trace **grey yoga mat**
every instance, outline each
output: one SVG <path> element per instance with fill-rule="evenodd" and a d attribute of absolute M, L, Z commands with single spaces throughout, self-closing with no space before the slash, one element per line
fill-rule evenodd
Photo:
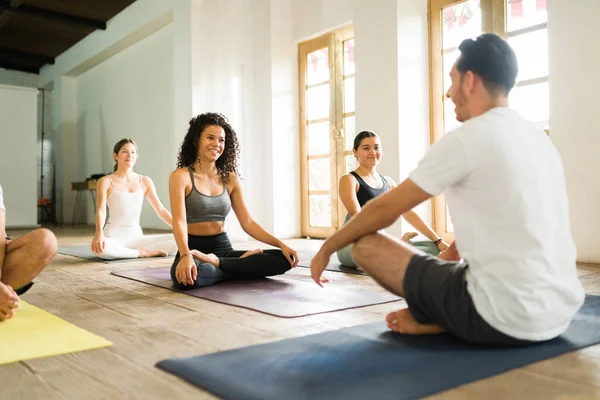
<path fill-rule="evenodd" d="M 334 398 L 400 400 L 419 398 L 464 384 L 500 374 L 504 372 L 592 345 L 600 342 L 600 296 L 587 296 L 585 303 L 566 332 L 554 340 L 521 348 L 494 348 L 470 345 L 448 334 L 425 336 L 406 336 L 389 332 L 382 321 L 329 332 L 190 358 L 163 360 L 156 365 L 160 368 L 174 374 L 195 385 L 225 399 L 329 399 Z"/>
<path fill-rule="evenodd" d="M 116 260 L 105 260 L 96 256 L 93 254 L 89 245 L 83 246 L 67 246 L 58 248 L 58 253 L 60 254 L 73 256 L 92 261 L 100 262 L 105 263 L 119 263 L 126 262 L 139 261 L 143 258 L 114 259 Z"/>

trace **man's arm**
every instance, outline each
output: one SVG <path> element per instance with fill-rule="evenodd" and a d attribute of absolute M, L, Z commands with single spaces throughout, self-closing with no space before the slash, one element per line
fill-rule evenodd
<path fill-rule="evenodd" d="M 401 215 L 410 210 L 431 197 L 431 195 L 420 188 L 411 179 L 407 179 L 390 191 L 371 200 L 344 227 L 325 241 L 321 250 L 326 256 L 330 256 L 338 250 L 343 248 L 364 236 L 388 227 L 394 223 Z"/>

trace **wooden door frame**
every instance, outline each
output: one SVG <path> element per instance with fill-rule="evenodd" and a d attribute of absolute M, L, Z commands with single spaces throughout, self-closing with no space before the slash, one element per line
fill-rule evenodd
<path fill-rule="evenodd" d="M 343 55 L 343 42 L 353 37 L 353 26 L 347 26 L 302 43 L 298 44 L 299 87 L 299 112 L 301 175 L 301 235 L 319 238 L 325 238 L 331 236 L 343 221 L 338 218 L 342 214 L 339 207 L 343 207 L 339 201 L 337 191 L 339 171 L 344 170 L 345 157 L 338 157 L 339 147 L 344 141 L 343 118 Z M 328 59 L 330 74 L 329 82 L 330 88 L 330 159 L 331 189 L 322 193 L 331 195 L 331 209 L 332 227 L 314 227 L 310 225 L 309 177 L 308 164 L 307 117 L 306 102 L 306 55 L 312 52 L 325 47 L 329 48 Z"/>

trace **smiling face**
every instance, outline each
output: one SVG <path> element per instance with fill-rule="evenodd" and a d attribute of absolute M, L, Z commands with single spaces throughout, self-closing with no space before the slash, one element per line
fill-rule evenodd
<path fill-rule="evenodd" d="M 136 162 L 137 158 L 137 150 L 136 146 L 132 143 L 125 143 L 118 151 L 117 153 L 113 153 L 113 157 L 117 164 L 119 168 L 132 168 Z"/>
<path fill-rule="evenodd" d="M 198 145 L 198 158 L 210 162 L 214 162 L 223 154 L 225 147 L 225 131 L 220 125 L 210 125 L 201 133 Z"/>
<path fill-rule="evenodd" d="M 465 86 L 466 83 L 464 77 L 457 69 L 458 59 L 454 64 L 450 73 L 451 81 L 451 85 L 446 94 L 446 97 L 451 99 L 455 106 L 456 121 L 463 122 L 471 118 L 468 106 L 469 104 L 469 100 L 466 95 Z M 469 79 L 473 79 L 470 76 Z"/>
<path fill-rule="evenodd" d="M 383 152 L 381 146 L 381 142 L 378 136 L 373 137 L 367 137 L 361 140 L 357 150 L 353 150 L 354 155 L 357 159 L 360 165 L 364 167 L 371 168 L 377 165 L 383 156 Z"/>

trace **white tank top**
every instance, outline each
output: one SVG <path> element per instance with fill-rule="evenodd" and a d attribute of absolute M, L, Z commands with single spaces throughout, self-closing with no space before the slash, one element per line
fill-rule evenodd
<path fill-rule="evenodd" d="M 117 190 L 111 178 L 108 177 L 113 188 L 112 192 L 107 198 L 107 206 L 109 210 L 109 219 L 106 224 L 122 226 L 139 226 L 140 217 L 144 198 L 144 193 L 142 183 L 142 176 L 140 176 L 140 183 L 141 189 L 134 192 L 125 192 Z"/>

